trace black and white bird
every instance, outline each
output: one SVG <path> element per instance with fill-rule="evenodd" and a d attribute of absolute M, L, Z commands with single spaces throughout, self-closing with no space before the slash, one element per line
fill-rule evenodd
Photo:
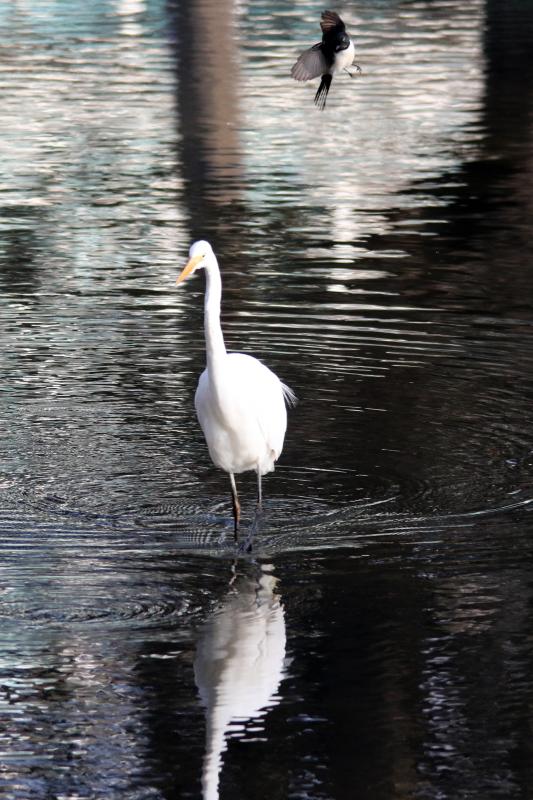
<path fill-rule="evenodd" d="M 353 42 L 348 35 L 343 21 L 336 12 L 325 10 L 321 16 L 322 41 L 303 52 L 291 70 L 292 77 L 298 81 L 308 81 L 321 75 L 321 82 L 315 95 L 314 102 L 322 111 L 325 107 L 327 97 L 333 77 L 337 72 L 346 71 L 352 78 L 353 76 L 348 69 L 352 64 L 361 73 L 360 67 L 353 64 L 355 50 Z"/>

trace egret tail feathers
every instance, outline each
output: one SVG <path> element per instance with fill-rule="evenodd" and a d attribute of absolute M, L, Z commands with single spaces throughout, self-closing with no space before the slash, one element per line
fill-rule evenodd
<path fill-rule="evenodd" d="M 298 404 L 298 399 L 294 392 L 286 385 L 282 383 L 281 385 L 284 399 L 287 406 L 290 407 L 294 407 Z"/>

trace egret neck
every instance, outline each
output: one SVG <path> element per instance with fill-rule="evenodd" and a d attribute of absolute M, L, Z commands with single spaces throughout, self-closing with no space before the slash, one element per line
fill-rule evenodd
<path fill-rule="evenodd" d="M 206 264 L 205 268 L 206 280 L 206 287 L 204 309 L 204 323 L 207 366 L 209 377 L 209 381 L 214 392 L 219 406 L 223 406 L 220 390 L 225 383 L 225 361 L 227 354 L 220 321 L 222 285 L 219 267 L 214 255 Z"/>

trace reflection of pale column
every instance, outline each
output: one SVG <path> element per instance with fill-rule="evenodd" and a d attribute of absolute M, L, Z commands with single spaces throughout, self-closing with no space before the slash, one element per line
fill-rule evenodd
<path fill-rule="evenodd" d="M 263 565 L 259 580 L 244 578 L 234 584 L 231 591 L 204 626 L 197 648 L 194 666 L 195 678 L 202 702 L 206 708 L 206 745 L 202 781 L 204 800 L 217 800 L 219 775 L 226 737 L 232 722 L 250 720 L 261 716 L 279 701 L 275 694 L 282 679 L 286 640 L 284 614 L 279 598 L 274 592 L 277 580 L 270 573 L 271 567 Z"/>
<path fill-rule="evenodd" d="M 237 15 L 235 0 L 204 0 L 200 3 L 182 3 L 178 6 L 176 20 L 179 45 L 177 49 L 178 93 L 178 105 L 183 151 L 181 155 L 182 168 L 190 190 L 197 193 L 202 203 L 224 204 L 240 199 L 243 174 L 241 147 L 239 132 L 239 94 L 241 82 L 239 67 Z M 199 220 L 205 226 L 204 209 Z"/>

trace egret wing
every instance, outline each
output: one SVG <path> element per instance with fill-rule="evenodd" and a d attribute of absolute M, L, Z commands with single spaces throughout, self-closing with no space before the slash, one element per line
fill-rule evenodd
<path fill-rule="evenodd" d="M 270 371 L 269 381 L 265 381 L 265 389 L 268 385 L 268 391 L 263 393 L 257 411 L 258 423 L 263 433 L 268 449 L 272 452 L 274 460 L 278 459 L 282 451 L 287 423 L 287 415 L 282 385 L 276 375 Z"/>
<path fill-rule="evenodd" d="M 224 382 L 215 389 L 206 370 L 201 374 L 195 398 L 195 404 L 198 418 L 206 439 L 211 457 L 215 464 L 226 471 L 238 473 L 250 469 L 257 469 L 262 475 L 270 472 L 282 450 L 287 421 L 286 403 L 291 404 L 295 402 L 294 395 L 266 366 L 256 359 L 244 354 L 232 353 L 227 356 L 224 378 Z"/>
<path fill-rule="evenodd" d="M 298 81 L 305 81 L 313 79 L 329 71 L 329 65 L 322 51 L 322 44 L 318 43 L 311 48 L 303 52 L 291 69 L 291 74 L 294 79 Z"/>
<path fill-rule="evenodd" d="M 277 376 L 260 361 L 244 354 L 233 353 L 229 357 L 238 373 L 246 375 L 246 381 L 241 384 L 240 401 L 244 414 L 253 416 L 266 446 L 266 452 L 274 461 L 278 458 L 282 450 L 287 422 L 287 417 L 283 385 Z"/>

